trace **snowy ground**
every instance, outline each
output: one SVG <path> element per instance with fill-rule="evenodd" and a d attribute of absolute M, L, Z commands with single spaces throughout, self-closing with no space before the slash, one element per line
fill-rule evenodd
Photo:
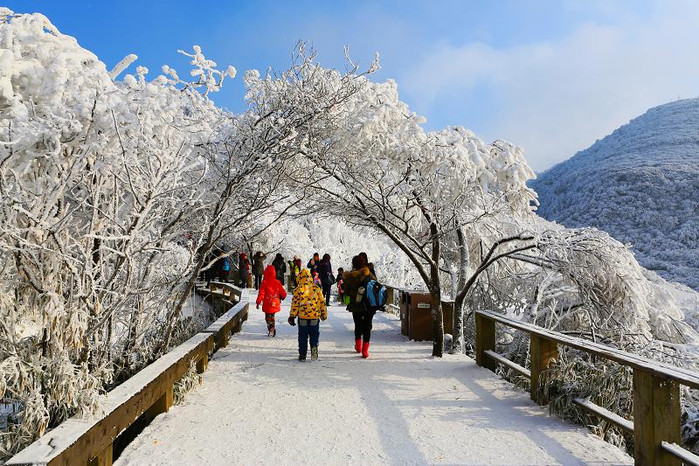
<path fill-rule="evenodd" d="M 289 300 L 278 317 L 278 337 L 268 339 L 262 313 L 253 309 L 242 333 L 234 336 L 228 347 L 216 353 L 203 377 L 203 384 L 187 396 L 183 405 L 173 407 L 169 413 L 159 416 L 127 449 L 115 464 L 153 465 L 168 464 L 423 464 L 436 463 L 465 464 L 632 464 L 632 458 L 583 429 L 548 416 L 544 409 L 533 404 L 526 393 L 511 386 L 465 356 L 448 355 L 441 359 L 429 357 L 431 344 L 410 342 L 400 335 L 400 322 L 390 314 L 376 315 L 370 358 L 365 361 L 354 352 L 351 315 L 339 307 L 331 307 L 329 319 L 321 325 L 320 361 L 297 361 L 296 328 L 286 324 Z"/>

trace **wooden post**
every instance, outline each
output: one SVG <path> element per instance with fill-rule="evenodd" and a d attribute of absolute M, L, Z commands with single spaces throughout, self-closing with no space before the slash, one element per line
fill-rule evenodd
<path fill-rule="evenodd" d="M 243 320 L 238 316 L 233 324 L 232 331 L 233 334 L 238 333 L 242 331 Z"/>
<path fill-rule="evenodd" d="M 168 412 L 170 407 L 174 404 L 174 396 L 173 387 L 171 386 L 166 389 L 164 394 L 159 398 L 155 402 L 145 413 L 147 417 L 151 419 L 155 418 L 159 414 Z"/>
<path fill-rule="evenodd" d="M 88 466 L 112 466 L 113 460 L 113 448 L 110 443 L 99 455 L 89 458 L 88 462 Z"/>
<path fill-rule="evenodd" d="M 484 316 L 476 312 L 475 318 L 476 334 L 476 361 L 479 366 L 486 367 L 494 372 L 497 366 L 497 362 L 486 356 L 484 351 L 491 350 L 495 351 L 495 322 Z"/>
<path fill-rule="evenodd" d="M 530 338 L 531 377 L 530 386 L 530 393 L 531 399 L 542 405 L 548 404 L 548 399 L 542 395 L 538 394 L 539 384 L 539 377 L 542 372 L 547 369 L 552 360 L 558 359 L 558 353 L 557 342 L 532 334 Z"/>
<path fill-rule="evenodd" d="M 218 350 L 227 346 L 229 339 L 229 332 L 228 328 L 224 326 L 216 335 L 215 340 L 215 349 Z"/>
<path fill-rule="evenodd" d="M 681 445 L 681 430 L 680 421 L 681 417 L 679 385 L 677 381 L 663 378 L 642 370 L 634 368 L 633 373 L 634 415 L 634 459 L 636 464 L 651 465 L 680 465 L 681 461 L 661 448 L 661 442 L 665 441 Z"/>
<path fill-rule="evenodd" d="M 387 287 L 387 301 L 389 305 L 394 305 L 395 301 L 395 289 L 391 287 Z"/>
<path fill-rule="evenodd" d="M 206 354 L 202 356 L 202 358 L 197 361 L 197 373 L 200 374 L 206 371 L 206 370 L 208 366 L 208 354 Z"/>

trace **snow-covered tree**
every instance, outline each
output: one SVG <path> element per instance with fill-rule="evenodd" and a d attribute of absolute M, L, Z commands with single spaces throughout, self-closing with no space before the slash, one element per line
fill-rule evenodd
<path fill-rule="evenodd" d="M 222 75 L 197 50 L 191 55 L 195 71 L 219 77 L 186 85 L 171 73 L 148 82 L 145 67 L 115 83 L 103 64 L 93 54 L 81 48 L 73 38 L 63 35 L 41 14 L 16 15 L 4 8 L 0 13 L 1 84 L 0 205 L 0 274 L 2 290 L 0 301 L 0 394 L 23 402 L 22 424 L 3 437 L 3 449 L 11 452 L 75 411 L 96 409 L 97 394 L 149 362 L 158 352 L 164 327 L 179 315 L 168 315 L 162 303 L 183 301 L 188 291 L 181 284 L 194 273 L 195 248 L 184 240 L 187 226 L 196 225 L 205 209 L 207 161 L 199 149 L 217 134 L 221 113 L 204 95 L 221 84 Z"/>
<path fill-rule="evenodd" d="M 327 111 L 315 113 L 299 131 L 300 151 L 306 158 L 300 162 L 308 175 L 296 181 L 310 194 L 315 209 L 384 234 L 410 259 L 432 296 L 434 332 L 433 355 L 441 355 L 443 350 L 443 328 L 441 302 L 443 291 L 443 264 L 442 249 L 446 236 L 475 211 L 471 209 L 486 195 L 513 208 L 529 209 L 529 192 L 524 183 L 533 175 L 518 151 L 496 145 L 488 146 L 469 131 L 459 126 L 438 132 L 425 132 L 421 125 L 424 120 L 410 111 L 407 105 L 399 99 L 396 82 L 373 83 L 353 68 L 348 74 L 325 69 L 313 62 L 313 56 L 302 56 L 292 73 L 259 81 L 260 93 L 267 94 L 270 107 L 283 114 L 293 113 L 307 104 L 314 108 L 336 96 L 341 96 Z M 369 72 L 378 66 L 375 62 Z"/>

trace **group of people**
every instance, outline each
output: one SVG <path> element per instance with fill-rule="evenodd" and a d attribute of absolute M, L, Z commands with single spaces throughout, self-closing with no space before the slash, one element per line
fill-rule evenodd
<path fill-rule="evenodd" d="M 265 253 L 261 251 L 257 251 L 253 257 L 252 271 L 254 278 L 254 288 L 259 290 L 266 270 L 264 266 L 264 261 L 267 257 Z M 277 253 L 271 265 L 274 267 L 275 273 L 275 277 L 283 284 L 286 271 L 286 263 L 281 253 Z"/>
<path fill-rule="evenodd" d="M 232 281 L 238 286 L 242 288 L 250 288 L 259 289 L 265 271 L 264 262 L 267 256 L 263 251 L 257 251 L 252 258 L 252 265 L 245 251 L 238 253 L 237 267 L 235 267 L 231 255 L 220 249 L 215 258 L 215 265 L 210 270 L 212 271 L 204 279 L 210 280 L 214 277 L 221 281 L 226 282 Z M 286 273 L 286 265 L 282 255 L 277 253 L 272 263 L 275 268 L 276 278 L 283 283 L 283 278 Z"/>
<path fill-rule="evenodd" d="M 319 253 L 314 253 L 313 257 L 309 260 L 307 267 L 310 272 L 315 284 L 321 287 L 326 306 L 329 305 L 331 295 L 332 285 L 336 282 L 336 278 L 333 273 L 330 254 L 325 253 L 321 260 Z"/>
<path fill-rule="evenodd" d="M 238 261 L 235 263 L 232 255 L 224 250 L 226 248 L 216 249 L 209 259 L 213 265 L 205 268 L 203 273 L 203 277 L 207 282 L 216 279 L 223 282 L 233 282 L 238 286 L 245 288 L 251 287 L 250 263 L 245 252 L 238 253 Z"/>
<path fill-rule="evenodd" d="M 366 253 L 362 253 L 352 258 L 352 270 L 345 273 L 341 267 L 336 278 L 333 274 L 329 255 L 325 254 L 321 260 L 317 252 L 304 268 L 300 267 L 301 262 L 296 256 L 290 263 L 293 295 L 288 323 L 293 326 L 298 324 L 299 361 L 306 361 L 310 339 L 311 359 L 317 361 L 319 339 L 320 321 L 326 320 L 332 285 L 337 281 L 338 301 L 346 305 L 348 311 L 352 313 L 355 326 L 355 351 L 361 354 L 363 358 L 368 358 L 373 318 L 376 311 L 368 308 L 363 299 L 367 281 L 376 278 L 373 264 L 369 263 Z M 279 272 L 274 263 L 265 268 L 258 289 L 256 304 L 258 309 L 262 306 L 268 331 L 268 336 L 276 336 L 275 316 L 281 309 L 281 302 L 288 296 L 279 276 Z"/>

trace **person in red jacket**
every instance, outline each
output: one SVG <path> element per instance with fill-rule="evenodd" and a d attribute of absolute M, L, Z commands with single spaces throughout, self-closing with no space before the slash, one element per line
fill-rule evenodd
<path fill-rule="evenodd" d="M 257 310 L 262 303 L 262 310 L 265 314 L 265 320 L 267 324 L 268 332 L 268 336 L 276 337 L 275 318 L 275 314 L 281 310 L 281 300 L 285 299 L 287 294 L 281 282 L 276 277 L 276 271 L 274 266 L 268 265 L 264 271 L 263 279 L 260 285 L 256 302 Z"/>

